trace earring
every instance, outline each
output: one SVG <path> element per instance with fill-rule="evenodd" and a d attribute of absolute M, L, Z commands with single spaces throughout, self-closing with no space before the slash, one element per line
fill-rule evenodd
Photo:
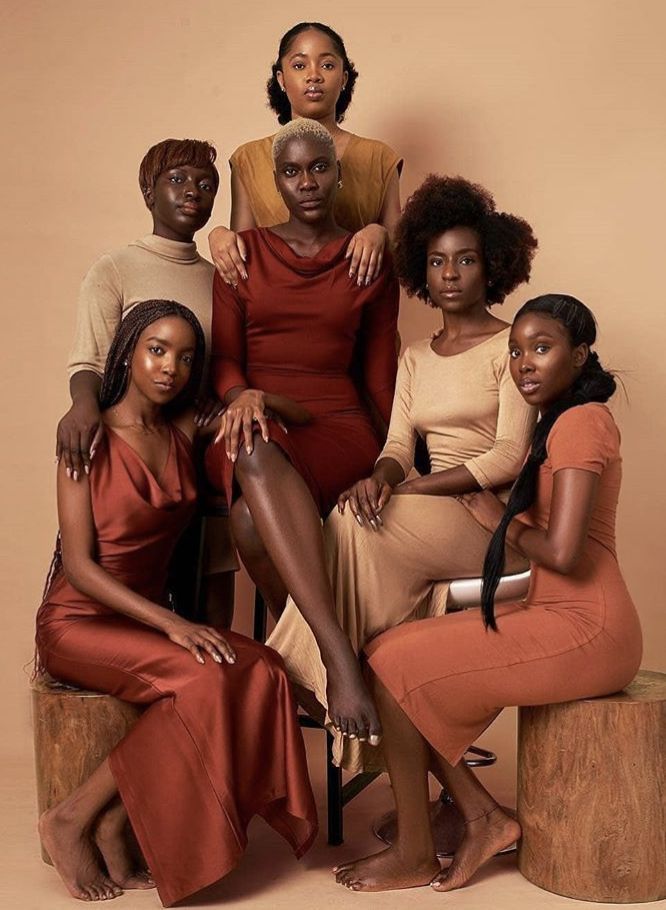
<path fill-rule="evenodd" d="M 123 362 L 123 365 L 126 369 L 128 366 L 128 361 L 126 358 Z"/>
<path fill-rule="evenodd" d="M 341 189 L 343 187 L 343 183 L 341 178 L 339 181 L 338 179 L 337 185 L 338 189 Z"/>
<path fill-rule="evenodd" d="M 491 280 L 488 280 L 487 283 L 487 285 L 489 288 L 492 287 L 493 283 Z"/>

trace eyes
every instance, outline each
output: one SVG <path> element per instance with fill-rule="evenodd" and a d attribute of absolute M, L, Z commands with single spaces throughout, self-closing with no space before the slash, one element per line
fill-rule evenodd
<path fill-rule="evenodd" d="M 156 357 L 161 357 L 165 355 L 166 351 L 163 346 L 156 344 L 148 346 L 148 351 Z M 181 362 L 188 367 L 192 366 L 194 359 L 194 355 L 190 352 L 185 352 L 180 357 Z"/>
<path fill-rule="evenodd" d="M 337 64 L 333 61 L 327 61 L 321 64 L 321 68 L 327 71 L 332 71 L 337 68 Z M 295 61 L 292 65 L 292 69 L 298 71 L 302 70 L 306 68 L 306 64 L 301 61 Z"/>
<path fill-rule="evenodd" d="M 467 254 L 458 259 L 458 264 L 465 266 L 475 265 L 478 261 L 477 257 Z M 428 258 L 428 265 L 438 269 L 444 265 L 444 259 L 440 256 L 434 255 Z"/>
<path fill-rule="evenodd" d="M 539 343 L 534 346 L 534 352 L 541 355 L 545 355 L 551 350 L 551 346 L 544 343 Z M 518 358 L 521 354 L 521 350 L 515 347 L 511 347 L 509 351 L 509 357 L 514 360 Z"/>
<path fill-rule="evenodd" d="M 311 166 L 309 170 L 314 173 L 321 174 L 326 172 L 330 167 L 329 162 L 324 161 L 320 161 Z M 282 169 L 281 173 L 288 178 L 292 178 L 296 176 L 300 173 L 300 169 L 292 165 L 285 165 Z"/>
<path fill-rule="evenodd" d="M 204 192 L 215 193 L 215 187 L 211 180 L 207 178 L 203 178 L 197 182 L 198 188 Z M 186 175 L 180 172 L 175 172 L 168 175 L 168 180 L 171 184 L 178 185 L 186 182 L 187 178 Z"/>

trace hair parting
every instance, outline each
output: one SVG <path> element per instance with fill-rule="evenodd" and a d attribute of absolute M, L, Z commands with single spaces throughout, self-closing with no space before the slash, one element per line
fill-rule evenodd
<path fill-rule="evenodd" d="M 605 403 L 616 391 L 616 380 L 612 373 L 604 369 L 596 352 L 590 350 L 580 374 L 565 395 L 545 412 L 536 426 L 529 454 L 512 488 L 505 512 L 489 543 L 483 566 L 482 601 L 482 615 L 485 626 L 497 631 L 494 609 L 494 599 L 498 584 L 505 567 L 505 544 L 508 525 L 517 515 L 529 509 L 535 501 L 539 470 L 546 458 L 548 436 L 558 418 L 571 408 L 592 402 Z M 547 294 L 535 298 L 524 304 L 515 316 L 514 324 L 527 313 L 540 313 L 552 317 L 564 326 L 574 347 L 584 343 L 591 347 L 596 339 L 596 322 L 589 308 L 572 296 L 561 294 Z"/>

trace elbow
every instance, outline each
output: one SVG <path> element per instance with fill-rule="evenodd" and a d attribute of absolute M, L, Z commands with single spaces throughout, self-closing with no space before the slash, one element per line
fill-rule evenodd
<path fill-rule="evenodd" d="M 570 575 L 574 570 L 580 558 L 580 553 L 576 551 L 565 549 L 554 552 L 551 562 L 551 568 L 558 573 L 562 575 Z"/>
<path fill-rule="evenodd" d="M 85 565 L 78 560 L 67 559 L 63 554 L 63 573 L 68 583 L 78 591 L 83 594 L 88 594 L 86 580 L 88 576 Z"/>

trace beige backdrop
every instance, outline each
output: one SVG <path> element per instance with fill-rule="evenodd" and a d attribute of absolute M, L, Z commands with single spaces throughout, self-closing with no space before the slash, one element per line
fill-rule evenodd
<path fill-rule="evenodd" d="M 624 437 L 625 475 L 618 530 L 621 560 L 645 627 L 645 666 L 664 670 L 666 619 L 661 601 L 666 584 L 663 527 L 665 502 L 663 476 L 666 317 L 663 298 L 666 139 L 664 30 L 666 15 L 661 0 L 562 0 L 553 3 L 522 0 L 411 0 L 407 2 L 338 2 L 316 13 L 342 33 L 361 75 L 347 125 L 353 131 L 385 140 L 404 155 L 403 198 L 431 171 L 460 174 L 488 185 L 501 207 L 525 216 L 534 226 L 541 244 L 528 293 L 522 288 L 503 308 L 508 318 L 528 294 L 560 290 L 578 295 L 594 309 L 601 326 L 600 349 L 604 362 L 622 371 L 628 398 L 615 406 Z M 313 4 L 158 0 L 4 0 L 2 48 L 3 140 L 1 241 L 3 254 L 3 356 L 2 539 L 3 633 L 1 641 L 2 750 L 20 760 L 31 760 L 26 665 L 30 658 L 33 621 L 56 533 L 53 456 L 55 423 L 68 403 L 64 366 L 73 329 L 76 289 L 87 267 L 102 252 L 146 232 L 150 223 L 135 181 L 139 161 L 148 146 L 166 136 L 208 138 L 219 148 L 222 182 L 213 220 L 227 222 L 229 201 L 226 160 L 237 144 L 274 129 L 262 90 L 281 34 L 296 21 L 313 16 Z M 433 312 L 417 302 L 404 300 L 400 328 L 406 343 L 430 331 L 436 323 Z M 509 784 L 513 728 L 510 714 L 489 736 L 504 753 Z M 241 584 L 240 623 L 247 629 L 248 586 Z"/>

